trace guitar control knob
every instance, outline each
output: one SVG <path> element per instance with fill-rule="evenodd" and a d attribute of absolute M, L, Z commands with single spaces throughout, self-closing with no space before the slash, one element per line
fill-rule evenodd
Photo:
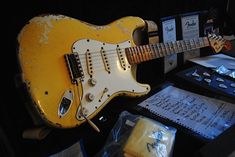
<path fill-rule="evenodd" d="M 89 83 L 91 86 L 95 86 L 97 82 L 95 79 L 91 78 L 89 79 Z"/>
<path fill-rule="evenodd" d="M 86 96 L 87 100 L 89 101 L 93 101 L 94 99 L 94 95 L 90 93 L 89 92 Z"/>

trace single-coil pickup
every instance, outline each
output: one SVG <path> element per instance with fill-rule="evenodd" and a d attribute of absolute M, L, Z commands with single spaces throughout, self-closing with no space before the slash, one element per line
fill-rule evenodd
<path fill-rule="evenodd" d="M 111 73 L 110 68 L 110 67 L 107 56 L 106 52 L 102 46 L 101 48 L 101 52 L 100 50 L 103 61 L 105 69 L 108 73 Z"/>
<path fill-rule="evenodd" d="M 126 65 L 124 55 L 121 50 L 118 44 L 116 49 L 119 60 L 121 66 L 125 71 L 126 69 Z"/>
<path fill-rule="evenodd" d="M 81 63 L 79 57 L 78 53 L 73 53 L 71 54 L 65 54 L 65 58 L 67 65 L 68 69 L 70 73 L 71 82 L 74 83 L 78 82 L 77 81 L 77 79 L 83 80 L 84 76 L 84 75 Z"/>
<path fill-rule="evenodd" d="M 92 76 L 94 72 L 93 67 L 91 53 L 90 54 L 89 50 L 87 50 L 86 55 L 87 69 L 89 75 Z"/>

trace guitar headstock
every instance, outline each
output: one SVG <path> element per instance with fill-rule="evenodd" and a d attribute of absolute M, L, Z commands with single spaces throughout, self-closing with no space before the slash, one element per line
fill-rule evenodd
<path fill-rule="evenodd" d="M 213 34 L 209 34 L 208 37 L 209 42 L 211 47 L 212 47 L 216 54 L 217 53 L 219 52 L 223 49 L 221 48 L 225 48 L 225 50 L 230 50 L 232 47 L 230 42 L 222 38 L 221 36 Z"/>

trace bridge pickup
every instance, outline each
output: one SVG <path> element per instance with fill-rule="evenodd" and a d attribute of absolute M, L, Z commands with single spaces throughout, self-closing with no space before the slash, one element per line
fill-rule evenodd
<path fill-rule="evenodd" d="M 71 53 L 73 54 L 65 54 L 65 58 L 67 65 L 70 75 L 71 80 L 73 84 L 77 82 L 77 79 L 79 79 L 83 80 L 84 76 L 84 75 L 81 63 L 79 57 L 80 56 L 76 53 Z"/>

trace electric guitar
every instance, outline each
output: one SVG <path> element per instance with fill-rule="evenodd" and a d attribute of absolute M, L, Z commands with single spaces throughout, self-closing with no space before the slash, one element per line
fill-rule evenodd
<path fill-rule="evenodd" d="M 19 61 L 22 72 L 22 78 L 33 101 L 33 105 L 42 118 L 49 124 L 56 127 L 65 128 L 69 128 L 78 126 L 87 121 L 93 125 L 90 119 L 96 115 L 110 100 L 119 95 L 131 96 L 132 97 L 146 95 L 150 90 L 150 86 L 146 84 L 141 84 L 136 81 L 135 76 L 135 66 L 139 63 L 177 53 L 210 46 L 218 53 L 226 44 L 226 42 L 221 36 L 211 35 L 189 40 L 181 40 L 173 42 L 144 45 L 139 46 L 135 45 L 133 38 L 133 34 L 136 29 L 145 27 L 145 21 L 138 17 L 125 17 L 103 26 L 92 25 L 76 19 L 60 15 L 47 15 L 35 17 L 30 20 L 28 24 L 24 26 L 18 36 L 19 49 L 18 54 Z"/>

